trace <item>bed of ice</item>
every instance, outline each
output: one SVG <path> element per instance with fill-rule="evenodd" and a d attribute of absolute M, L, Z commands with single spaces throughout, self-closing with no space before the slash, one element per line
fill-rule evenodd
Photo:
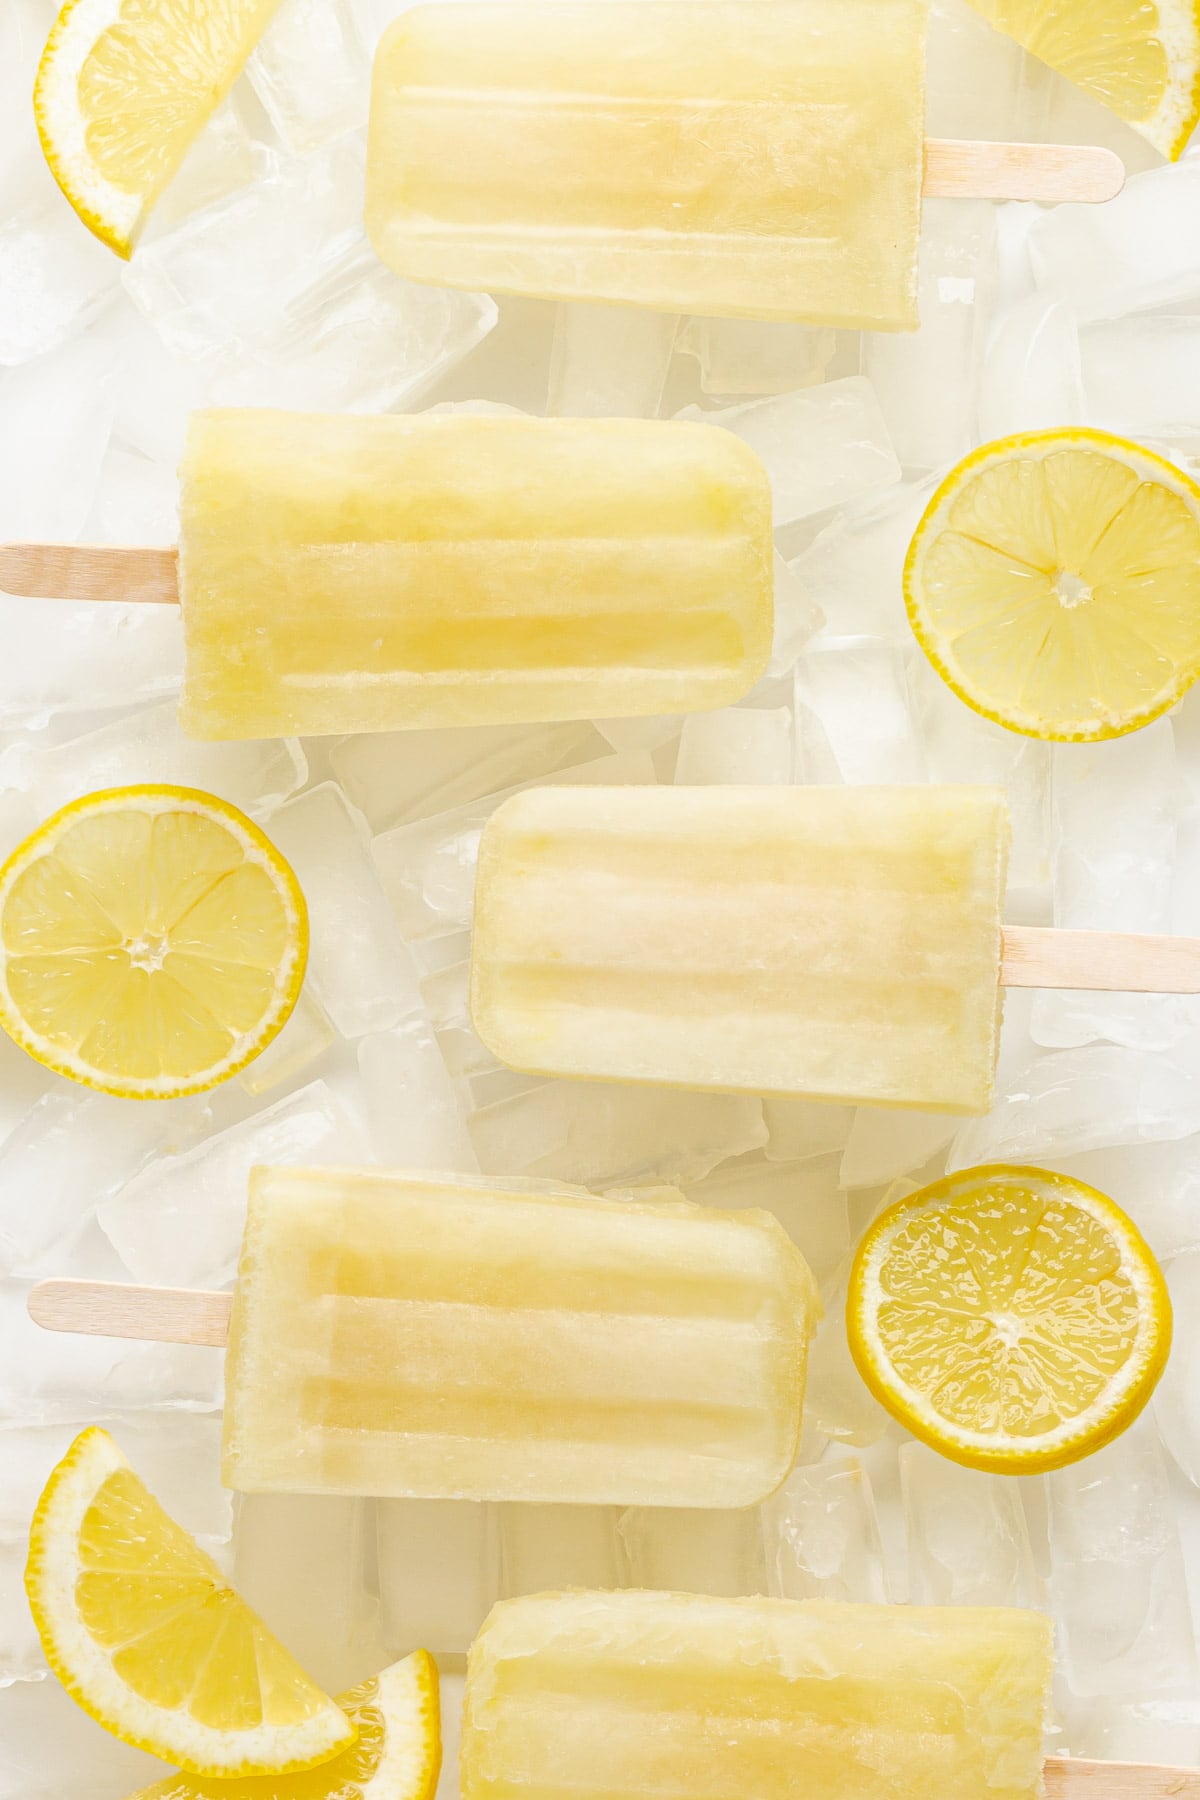
<path fill-rule="evenodd" d="M 453 1719 L 462 1651 L 496 1595 L 571 1582 L 634 1582 L 713 1591 L 1047 1605 L 1060 1642 L 1058 1747 L 1100 1756 L 1200 1763 L 1195 1614 L 1200 1593 L 1200 1001 L 1046 993 L 1009 998 L 996 1109 L 979 1121 L 532 1080 L 499 1069 L 472 1033 L 464 999 L 473 858 L 481 825 L 503 795 L 532 781 L 1004 782 L 1017 821 L 1009 915 L 1019 921 L 1200 933 L 1200 692 L 1144 732 L 1110 744 L 1055 749 L 993 729 L 950 697 L 912 645 L 899 597 L 900 558 L 935 473 L 979 440 L 1016 429 L 1083 421 L 1133 433 L 1189 465 L 1200 456 L 1200 153 L 1168 170 L 1131 134 L 952 0 L 937 5 L 931 50 L 931 133 L 1108 142 L 1135 171 L 1124 196 L 1103 209 L 939 202 L 925 208 L 920 334 L 883 336 L 492 299 L 407 285 L 374 262 L 358 222 L 369 53 L 394 0 L 288 0 L 125 268 L 91 240 L 54 189 L 36 152 L 27 97 L 53 0 L 6 0 L 0 15 L 0 537 L 167 544 L 175 537 L 175 466 L 188 409 L 204 400 L 366 410 L 439 407 L 710 417 L 744 436 L 768 462 L 777 496 L 779 632 L 771 673 L 737 708 L 694 717 L 214 746 L 188 744 L 173 721 L 182 654 L 177 620 L 167 609 L 0 601 L 0 852 L 67 798 L 127 780 L 180 780 L 228 796 L 260 820 L 295 864 L 313 915 L 311 971 L 299 1011 L 275 1045 L 240 1078 L 210 1096 L 161 1106 L 116 1102 L 49 1076 L 0 1037 L 0 1800 L 118 1800 L 158 1766 L 104 1737 L 47 1676 L 20 1587 L 27 1520 L 44 1475 L 82 1422 L 105 1420 L 168 1507 L 209 1545 L 316 1676 L 335 1689 L 423 1642 L 449 1670 L 445 1797 L 456 1795 Z M 275 1497 L 232 1500 L 217 1484 L 220 1353 L 39 1334 L 23 1311 L 28 1282 L 48 1272 L 218 1286 L 233 1277 L 246 1167 L 286 1160 L 387 1162 L 612 1185 L 667 1179 L 716 1204 L 770 1206 L 804 1247 L 826 1294 L 800 1468 L 762 1514 L 680 1514 Z M 1178 1340 L 1151 1416 L 1104 1453 L 1051 1478 L 1004 1482 L 945 1463 L 890 1425 L 852 1373 L 838 1310 L 849 1250 L 882 1199 L 950 1168 L 1003 1156 L 1076 1172 L 1116 1196 L 1169 1265 Z"/>

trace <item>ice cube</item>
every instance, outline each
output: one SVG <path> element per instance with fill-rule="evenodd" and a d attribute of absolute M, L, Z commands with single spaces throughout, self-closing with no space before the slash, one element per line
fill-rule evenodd
<path fill-rule="evenodd" d="M 104 453 L 111 433 L 114 411 L 115 344 L 104 332 L 88 334 L 39 360 L 11 369 L 0 378 L 0 541 L 70 542 L 76 539 L 90 512 Z"/>
<path fill-rule="evenodd" d="M 772 1212 L 801 1250 L 819 1284 L 826 1282 L 841 1267 L 851 1247 L 846 1197 L 837 1184 L 837 1164 L 835 1156 L 797 1164 L 740 1160 L 726 1163 L 699 1182 L 687 1184 L 688 1199 L 724 1210 L 759 1208 Z"/>
<path fill-rule="evenodd" d="M 1200 296 L 1200 158 L 1134 175 L 1119 196 L 1102 206 L 1071 204 L 1050 208 L 1033 224 L 1029 248 L 1038 285 L 1071 306 L 1082 320 L 1168 307 Z"/>
<path fill-rule="evenodd" d="M 336 742 L 329 753 L 333 769 L 352 802 L 363 812 L 376 832 L 456 808 L 487 793 L 511 789 L 518 782 L 546 777 L 570 763 L 591 759 L 605 752 L 606 745 L 592 725 L 585 721 L 563 724 L 453 728 L 353 735 Z"/>
<path fill-rule="evenodd" d="M 612 1589 L 620 1583 L 616 1509 L 584 1505 L 529 1505 L 512 1503 L 499 1507 L 500 1566 L 500 1592 L 502 1598 L 573 1588 Z"/>
<path fill-rule="evenodd" d="M 1146 314 L 1092 322 L 1080 332 L 1080 357 L 1087 423 L 1121 433 L 1150 433 L 1193 444 L 1200 430 L 1200 312 L 1181 315 Z"/>
<path fill-rule="evenodd" d="M 25 1566 L 28 1555 L 28 1540 L 25 1536 L 10 1540 L 0 1539 L 0 1692 L 7 1683 L 37 1681 L 48 1674 L 49 1666 L 29 1607 L 24 1581 Z M 0 1792 L 3 1792 L 3 1763 L 0 1759 Z"/>
<path fill-rule="evenodd" d="M 695 406 L 683 409 L 676 417 L 728 428 L 750 445 L 762 460 L 772 481 L 775 529 L 843 503 L 897 480 L 901 471 L 875 391 L 867 379 L 856 375 L 769 399 L 709 412 Z"/>
<path fill-rule="evenodd" d="M 420 1006 L 416 971 L 372 864 L 365 822 L 350 808 L 337 785 L 324 782 L 282 808 L 270 819 L 269 832 L 296 872 L 307 901 L 310 927 L 309 977 L 315 994 L 339 1032 L 348 1038 L 395 1025 Z"/>
<path fill-rule="evenodd" d="M 926 135 L 970 139 L 1010 140 L 1024 135 L 1019 126 L 1024 56 L 1017 42 L 988 25 L 964 0 L 936 0 L 931 11 L 927 52 Z"/>
<path fill-rule="evenodd" d="M 766 1096 L 763 1100 L 763 1112 L 769 1135 L 764 1154 L 771 1161 L 782 1162 L 800 1161 L 842 1150 L 848 1138 L 855 1112 L 853 1107 L 816 1103 L 788 1097 Z"/>
<path fill-rule="evenodd" d="M 802 649 L 826 623 L 826 616 L 810 595 L 801 576 L 776 550 L 774 557 L 775 626 L 772 653 L 767 673 L 771 677 L 788 673 Z"/>
<path fill-rule="evenodd" d="M 0 1275 L 44 1273 L 47 1257 L 61 1257 L 103 1200 L 118 1190 L 164 1146 L 188 1143 L 202 1127 L 208 1113 L 201 1099 L 149 1104 L 90 1092 L 74 1084 L 63 1084 L 41 1097 L 0 1149 Z"/>
<path fill-rule="evenodd" d="M 973 442 L 980 369 L 990 325 L 996 273 L 996 221 L 994 204 L 950 199 L 925 201 L 922 220 L 919 276 L 920 330 L 912 333 L 863 333 L 863 371 L 873 384 L 897 457 L 906 468 L 929 469 L 962 456 Z"/>
<path fill-rule="evenodd" d="M 0 670 L 0 725 L 40 725 L 53 715 L 74 711 L 133 706 L 177 692 L 183 676 L 184 650 L 180 612 L 175 606 L 90 603 L 21 599 L 0 594 L 0 633 L 6 650 Z"/>
<path fill-rule="evenodd" d="M 25 794 L 42 818 L 73 799 L 106 788 L 149 782 L 191 787 L 211 792 L 254 814 L 272 809 L 305 782 L 307 764 L 297 740 L 265 740 L 254 742 L 198 743 L 182 735 L 173 701 L 120 717 L 103 727 L 49 748 L 35 750 L 21 743 L 0 754 L 0 788 L 11 787 Z"/>
<path fill-rule="evenodd" d="M 250 1095 L 258 1097 L 288 1082 L 322 1058 L 337 1039 L 337 1034 L 324 1010 L 306 984 L 302 990 L 294 1011 L 277 1037 L 239 1076 L 240 1085 Z"/>
<path fill-rule="evenodd" d="M 242 1494 L 236 1508 L 234 1579 L 239 1591 L 318 1684 L 334 1695 L 378 1672 L 390 1660 L 382 1638 L 379 1602 L 372 1588 L 374 1509 L 372 1501 L 335 1495 L 285 1494 Z"/>
<path fill-rule="evenodd" d="M 853 1361 L 846 1332 L 847 1265 L 825 1298 L 825 1312 L 810 1347 L 805 1398 L 805 1430 L 811 1428 L 832 1439 L 862 1447 L 876 1442 L 888 1428 L 888 1415 L 868 1391 Z"/>
<path fill-rule="evenodd" d="M 793 761 L 792 716 L 789 708 L 760 708 L 745 706 L 693 714 L 684 720 L 674 779 L 677 785 L 718 784 L 786 784 L 791 782 Z"/>
<path fill-rule="evenodd" d="M 369 92 L 369 63 L 351 0 L 287 0 L 273 13 L 247 64 L 247 77 L 277 132 L 291 151 L 303 155 L 366 123 Z"/>
<path fill-rule="evenodd" d="M 900 1449 L 901 1484 L 906 1525 L 910 1602 L 920 1605 L 951 1605 L 1041 1607 L 1043 1600 L 1018 1483 L 1008 1478 L 961 1467 L 921 1443 L 907 1442 Z"/>
<path fill-rule="evenodd" d="M 119 290 L 119 265 L 110 252 L 87 228 L 49 180 L 43 191 L 0 223 L 0 365 L 22 364 L 56 349 L 81 330 Z"/>
<path fill-rule="evenodd" d="M 699 1180 L 723 1160 L 761 1147 L 767 1137 L 758 1100 L 744 1096 L 654 1089 L 595 1082 L 549 1081 L 536 1083 L 476 1110 L 468 1123 L 480 1168 L 488 1174 L 541 1176 L 589 1185 L 651 1179 L 680 1183 Z"/>
<path fill-rule="evenodd" d="M 467 928 L 471 921 L 478 849 L 481 832 L 492 812 L 513 793 L 536 784 L 536 777 L 453 810 L 388 830 L 373 840 L 372 853 L 380 877 L 406 939 L 416 941 Z M 647 754 L 633 752 L 602 757 L 555 771 L 554 785 L 648 783 L 655 780 L 655 768 Z"/>
<path fill-rule="evenodd" d="M 700 366 L 701 391 L 713 396 L 779 394 L 822 383 L 837 351 L 837 335 L 832 329 L 774 321 L 695 317 L 688 320 L 678 341 L 679 350 L 696 358 Z"/>
<path fill-rule="evenodd" d="M 1129 1699 L 1193 1695 L 1196 1681 L 1196 1654 L 1181 1545 L 1166 1461 L 1151 1424 L 1144 1419 L 1092 1456 L 1047 1476 L 1051 1564 L 1050 1591 L 1067 1681 L 1074 1695 Z"/>
<path fill-rule="evenodd" d="M 469 1006 L 469 933 L 434 940 L 426 948 L 447 948 L 452 958 L 421 979 L 421 993 L 446 1067 L 452 1076 L 461 1077 L 499 1068 L 496 1060 L 475 1033 Z"/>
<path fill-rule="evenodd" d="M 809 646 L 795 667 L 796 704 L 817 719 L 844 782 L 905 785 L 926 780 L 925 754 L 915 722 L 908 681 L 906 654 L 888 644 L 856 639 L 839 641 L 826 634 Z M 815 780 L 819 774 L 802 755 L 799 765 L 802 779 Z"/>
<path fill-rule="evenodd" d="M 42 161 L 31 98 L 37 69 L 53 17 L 43 0 L 7 0 L 0 12 L 0 208 L 5 214 L 25 196 L 31 186 L 44 171 L 37 167 Z"/>
<path fill-rule="evenodd" d="M 1052 1155 L 1046 1165 L 1091 1185 L 1113 1198 L 1134 1221 L 1160 1261 L 1200 1247 L 1200 1140 L 1186 1137 L 1179 1140 L 1107 1147 L 1074 1155 Z"/>
<path fill-rule="evenodd" d="M 1094 145 L 1110 149 L 1119 156 L 1130 174 L 1161 165 L 1162 157 L 1143 136 L 1121 118 L 1096 94 L 1090 93 L 1063 74 L 1055 71 L 1031 54 L 1025 58 L 1020 136 L 1039 142 Z"/>
<path fill-rule="evenodd" d="M 893 1111 L 870 1107 L 859 1107 L 842 1157 L 839 1179 L 843 1188 L 878 1187 L 920 1169 L 961 1129 L 961 1115 L 907 1111 Z"/>
<path fill-rule="evenodd" d="M 423 1014 L 417 1014 L 390 1031 L 370 1034 L 359 1041 L 358 1056 L 372 1144 L 378 1160 L 399 1169 L 472 1172 L 478 1167 L 466 1124 L 467 1098 L 451 1077 L 429 1023 Z"/>
<path fill-rule="evenodd" d="M 554 333 L 547 412 L 551 416 L 657 418 L 679 324 L 677 316 L 625 307 L 564 303 L 559 306 Z"/>
<path fill-rule="evenodd" d="M 178 538 L 179 509 L 178 484 L 171 471 L 141 455 L 110 447 L 103 460 L 92 510 L 83 531 L 85 542 L 121 545 L 174 545 Z M 174 624 L 174 607 L 144 607 L 135 610 L 140 613 L 166 613 Z M 178 668 L 173 656 L 169 667 L 172 678 L 177 679 Z M 173 636 L 169 641 L 171 651 L 175 650 Z M 126 617 L 136 609 L 125 608 Z"/>
<path fill-rule="evenodd" d="M 1195 1486 L 1200 1487 L 1200 1247 L 1176 1258 L 1166 1273 L 1174 1315 L 1174 1332 L 1170 1359 L 1154 1396 L 1154 1413 L 1163 1442 L 1180 1469 Z M 1200 1238 L 1200 1226 L 1193 1235 Z"/>
<path fill-rule="evenodd" d="M 167 1765 L 125 1744 L 103 1730 L 63 1689 L 56 1678 L 19 1682 L 0 1688 L 0 1800 L 63 1800 L 64 1794 L 74 1794 L 81 1800 L 119 1800 L 174 1773 Z"/>
<path fill-rule="evenodd" d="M 903 567 L 914 530 L 932 494 L 932 483 L 896 485 L 839 515 L 823 528 L 806 551 L 789 565 L 811 603 L 823 613 L 829 635 L 840 637 L 863 636 L 887 641 L 907 650 L 913 641 L 903 598 Z"/>
<path fill-rule="evenodd" d="M 97 1211 L 100 1225 L 125 1265 L 139 1281 L 184 1286 L 222 1286 L 236 1274 L 246 1209 L 249 1172 L 255 1165 L 308 1166 L 351 1164 L 363 1160 L 361 1137 L 325 1082 L 318 1081 L 181 1153 L 157 1158 L 102 1202 Z"/>
<path fill-rule="evenodd" d="M 982 371 L 979 407 L 980 435 L 989 440 L 1025 430 L 1056 429 L 1086 421 L 1077 324 L 1072 308 L 1041 292 L 1004 312 L 992 336 Z"/>
<path fill-rule="evenodd" d="M 763 1509 L 769 1592 L 784 1599 L 884 1603 L 890 1598 L 874 1495 L 867 1472 L 858 1456 L 797 1467 Z"/>
<path fill-rule="evenodd" d="M 228 195 L 274 173 L 280 164 L 278 154 L 251 134 L 243 115 L 244 90 L 238 85 L 210 117 L 188 151 L 184 161 L 155 206 L 152 230 L 156 236 Z"/>
<path fill-rule="evenodd" d="M 161 234 L 145 237 L 124 274 L 126 288 L 167 347 L 179 355 L 197 358 L 271 332 L 304 295 L 360 250 L 362 239 L 363 150 L 357 138 L 346 138 L 311 156 L 289 160 L 265 178 L 222 199 Z"/>
<path fill-rule="evenodd" d="M 1106 1701 L 1072 1701 L 1065 1707 L 1062 1723 L 1066 1744 L 1072 1756 L 1108 1762 L 1150 1763 L 1187 1769 L 1200 1764 L 1200 1705 L 1194 1700 L 1145 1700 L 1125 1705 Z"/>
<path fill-rule="evenodd" d="M 67 1092 L 71 1089 L 65 1079 L 54 1074 L 18 1047 L 6 1033 L 0 1031 L 0 1144 L 4 1143 L 24 1121 L 36 1101 L 49 1092 Z"/>
<path fill-rule="evenodd" d="M 181 460 L 191 412 L 208 401 L 210 376 L 208 365 L 189 362 L 172 353 L 133 304 L 128 302 L 121 312 L 113 440 L 119 445 L 159 463 L 173 476 Z"/>
<path fill-rule="evenodd" d="M 440 1655 L 464 1654 L 499 1594 L 499 1535 L 497 1507 L 472 1502 L 393 1499 L 377 1501 L 378 1563 L 384 1637 L 391 1653 L 398 1656 L 423 1646 Z"/>
<path fill-rule="evenodd" d="M 625 1509 L 618 1517 L 617 1530 L 631 1587 L 731 1597 L 765 1594 L 766 1572 L 761 1509 L 719 1510 L 659 1507 Z"/>

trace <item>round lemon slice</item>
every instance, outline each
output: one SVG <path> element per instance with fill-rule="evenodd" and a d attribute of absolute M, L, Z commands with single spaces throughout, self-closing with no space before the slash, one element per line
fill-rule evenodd
<path fill-rule="evenodd" d="M 1082 1183 L 1041 1169 L 992 1165 L 951 1174 L 886 1210 L 865 1233 L 853 1262 L 847 1301 L 848 1337 L 858 1371 L 879 1402 L 917 1437 L 953 1460 L 983 1470 L 1020 1474 L 1055 1469 L 1077 1460 L 1119 1435 L 1143 1409 L 1166 1364 L 1171 1338 L 1171 1308 L 1163 1275 L 1136 1227 L 1109 1198 Z"/>
<path fill-rule="evenodd" d="M 428 1652 L 420 1650 L 338 1697 L 337 1703 L 358 1730 L 358 1740 L 350 1749 L 314 1769 L 288 1774 L 224 1780 L 185 1775 L 173 1776 L 132 1796 L 130 1800 L 434 1800 L 441 1763 L 439 1690 L 437 1668 Z"/>
<path fill-rule="evenodd" d="M 1200 13 L 1194 0 L 971 0 L 987 20 L 1138 130 L 1165 157 L 1178 158 L 1200 117 Z"/>
<path fill-rule="evenodd" d="M 115 1096 L 160 1099 L 197 1092 L 223 1081 L 259 1054 L 284 1025 L 299 995 L 307 959 L 308 928 L 304 899 L 291 869 L 267 838 L 237 809 L 212 795 L 180 788 L 147 785 L 94 793 L 61 809 L 18 847 L 0 869 L 0 1024 L 21 1047 L 49 1068 Z"/>
<path fill-rule="evenodd" d="M 354 1742 L 355 1728 L 335 1703 L 319 1691 L 224 1578 L 217 1566 L 158 1505 L 105 1431 L 93 1427 L 81 1433 L 50 1477 L 34 1515 L 25 1581 L 30 1605 L 49 1664 L 82 1708 L 120 1739 L 200 1775 L 234 1776 L 309 1768 L 346 1750 Z"/>
<path fill-rule="evenodd" d="M 153 204 L 177 170 L 195 137 L 230 89 L 280 0 L 66 0 L 51 30 L 35 84 L 34 109 L 43 148 L 51 172 L 84 224 L 119 254 L 127 258 Z"/>
<path fill-rule="evenodd" d="M 914 633 L 938 673 L 968 706 L 1017 733 L 1063 742 L 1116 737 L 1145 725 L 1178 701 L 1200 674 L 1200 488 L 1166 460 L 1128 441 L 1097 431 L 1073 428 L 1011 437 L 985 445 L 957 465 L 934 493 L 912 539 L 904 570 L 905 601 Z"/>

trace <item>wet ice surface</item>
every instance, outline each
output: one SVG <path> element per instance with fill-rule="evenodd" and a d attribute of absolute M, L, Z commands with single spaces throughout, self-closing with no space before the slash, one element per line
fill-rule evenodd
<path fill-rule="evenodd" d="M 994 1111 L 980 1120 L 538 1080 L 500 1070 L 470 1027 L 465 970 L 478 833 L 503 795 L 535 782 L 1000 782 L 1014 819 L 1010 909 L 1023 922 L 1200 933 L 1200 695 L 1133 739 L 1057 749 L 1006 734 L 956 703 L 912 646 L 900 575 L 910 534 L 947 462 L 991 435 L 1079 421 L 1123 431 L 1188 461 L 1200 437 L 1200 154 L 1170 170 L 956 0 L 936 0 L 928 128 L 938 135 L 1109 141 L 1134 158 L 1127 194 L 1107 209 L 937 204 L 926 209 L 920 332 L 912 337 L 515 301 L 411 286 L 374 263 L 360 224 L 364 69 L 395 0 L 287 0 L 233 96 L 203 136 L 125 272 L 80 228 L 41 168 L 26 99 L 52 0 L 5 0 L 0 16 L 0 537 L 167 543 L 175 533 L 175 471 L 190 408 L 207 402 L 364 410 L 497 407 L 557 415 L 685 416 L 739 431 L 767 460 L 776 491 L 778 632 L 769 677 L 734 708 L 681 720 L 599 721 L 241 745 L 190 745 L 174 722 L 183 643 L 170 609 L 0 600 L 0 851 L 55 807 L 98 785 L 150 779 L 207 787 L 251 811 L 296 863 L 313 915 L 313 954 L 302 1004 L 274 1046 L 236 1081 L 198 1101 L 148 1110 L 73 1088 L 0 1041 L 0 1800 L 118 1800 L 158 1768 L 100 1734 L 47 1676 L 19 1591 L 28 1514 L 47 1471 L 81 1423 L 105 1420 L 172 1510 L 211 1547 L 315 1675 L 336 1686 L 423 1642 L 453 1665 L 496 1598 L 551 1583 L 640 1581 L 857 1599 L 1048 1604 L 1059 1622 L 1061 1747 L 1101 1756 L 1200 1761 L 1192 1626 L 1200 1591 L 1200 1012 L 1193 1002 L 1061 994 L 1009 997 Z M 220 1285 L 232 1275 L 248 1166 L 264 1158 L 387 1162 L 612 1185 L 676 1181 L 703 1204 L 773 1210 L 812 1263 L 825 1297 L 799 1467 L 768 1507 L 738 1516 L 278 1496 L 230 1501 L 217 1482 L 220 1352 L 39 1333 L 24 1312 L 29 1281 L 47 1273 Z M 1176 1349 L 1153 1408 L 1134 1434 L 1072 1471 L 1016 1484 L 960 1470 L 905 1438 L 868 1395 L 851 1364 L 841 1312 L 851 1247 L 892 1185 L 1000 1158 L 1041 1162 L 1095 1184 L 1126 1206 L 1165 1263 L 1176 1306 Z M 445 1799 L 453 1794 L 457 1676 L 448 1675 Z"/>

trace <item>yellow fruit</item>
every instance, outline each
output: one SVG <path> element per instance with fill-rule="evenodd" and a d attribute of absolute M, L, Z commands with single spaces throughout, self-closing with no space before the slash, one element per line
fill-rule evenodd
<path fill-rule="evenodd" d="M 285 1775 L 249 1776 L 234 1780 L 208 1779 L 181 1773 L 130 1796 L 130 1800 L 434 1800 L 441 1763 L 439 1690 L 437 1668 L 427 1651 L 420 1650 L 338 1697 L 338 1704 L 359 1731 L 353 1747 L 315 1769 Z"/>
<path fill-rule="evenodd" d="M 198 1092 L 224 1080 L 258 1055 L 284 1025 L 299 995 L 307 958 L 307 913 L 292 870 L 265 836 L 238 809 L 211 795 L 181 788 L 147 785 L 94 793 L 63 808 L 18 847 L 0 869 L 0 1026 L 35 1059 L 65 1075 L 116 1096 L 151 1099 Z"/>
<path fill-rule="evenodd" d="M 956 466 L 934 494 L 914 534 L 903 573 L 906 605 L 915 636 L 939 674 L 967 705 L 1013 731 L 1044 739 L 1082 741 L 1115 737 L 1143 726 L 1178 701 L 1200 674 L 1200 488 L 1166 460 L 1128 441 L 1094 430 L 1070 428 L 1005 438 L 984 446 Z"/>
<path fill-rule="evenodd" d="M 280 0 L 66 0 L 51 30 L 35 83 L 34 108 L 43 150 L 52 173 L 84 224 L 119 254 L 126 258 L 157 197 L 178 169 L 195 137 L 230 89 Z"/>
<path fill-rule="evenodd" d="M 1194 0 L 971 0 L 974 6 L 988 21 L 1102 103 L 1141 133 L 1164 157 L 1175 158 L 1182 152 L 1200 115 L 1200 17 Z"/>
<path fill-rule="evenodd" d="M 197 1774 L 229 1776 L 309 1768 L 350 1747 L 356 1736 L 349 1719 L 311 1681 L 227 1582 L 216 1565 L 153 1499 L 105 1430 L 91 1428 L 82 1432 L 50 1477 L 33 1518 L 26 1582 L 30 1605 L 49 1664 L 81 1707 L 119 1738 Z"/>
<path fill-rule="evenodd" d="M 920 1439 L 953 1460 L 979 1469 L 1018 1474 L 1054 1469 L 1077 1460 L 1119 1435 L 1143 1409 L 1165 1366 L 1171 1339 L 1171 1304 L 1159 1266 L 1134 1225 L 1111 1200 L 1081 1182 L 1037 1168 L 991 1165 L 961 1171 L 922 1189 L 885 1211 L 868 1230 L 855 1254 L 847 1300 L 848 1341 L 859 1372 L 880 1403 Z"/>

